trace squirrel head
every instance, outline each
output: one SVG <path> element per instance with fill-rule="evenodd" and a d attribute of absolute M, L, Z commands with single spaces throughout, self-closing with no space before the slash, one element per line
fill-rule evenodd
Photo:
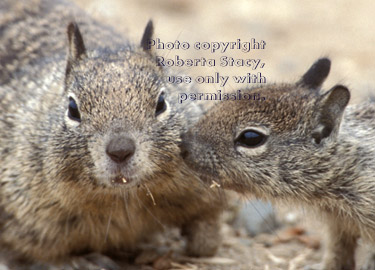
<path fill-rule="evenodd" d="M 141 185 L 146 181 L 152 182 L 154 177 L 159 177 L 163 174 L 173 173 L 177 166 L 176 160 L 179 156 L 179 148 L 181 124 L 180 117 L 168 103 L 168 88 L 164 83 L 163 71 L 157 66 L 152 53 L 146 50 L 146 41 L 152 37 L 153 27 L 151 20 L 147 26 L 141 42 L 140 46 L 116 50 L 111 50 L 107 48 L 97 48 L 91 51 L 87 50 L 81 33 L 76 23 L 70 23 L 67 29 L 69 47 L 67 61 L 65 77 L 65 87 L 63 100 L 64 114 L 64 126 L 62 130 L 69 139 L 63 142 L 71 145 L 70 149 L 75 152 L 75 146 L 80 146 L 81 153 L 75 153 L 82 158 L 76 159 L 77 165 L 82 164 L 82 170 L 87 170 L 92 182 L 99 185 L 108 187 L 117 186 L 133 187 Z M 85 164 L 91 164 L 89 170 Z"/>
<path fill-rule="evenodd" d="M 183 137 L 183 157 L 189 166 L 199 172 L 202 179 L 220 181 L 223 186 L 242 192 L 248 191 L 261 195 L 265 193 L 260 190 L 267 189 L 269 194 L 283 190 L 282 186 L 289 190 L 293 188 L 294 181 L 300 181 L 300 170 L 313 168 L 319 170 L 319 165 L 312 163 L 321 161 L 313 161 L 308 165 L 310 158 L 319 152 L 323 152 L 335 144 L 342 116 L 350 97 L 349 89 L 341 85 L 337 85 L 324 94 L 320 94 L 320 87 L 329 73 L 330 67 L 330 60 L 323 58 L 315 62 L 296 84 L 277 84 L 256 88 L 243 90 L 241 96 L 258 94 L 266 100 L 223 100 L 211 108 Z"/>

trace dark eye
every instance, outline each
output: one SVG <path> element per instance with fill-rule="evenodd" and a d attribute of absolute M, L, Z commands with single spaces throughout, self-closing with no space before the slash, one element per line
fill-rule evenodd
<path fill-rule="evenodd" d="M 166 104 L 165 100 L 164 93 L 161 93 L 159 96 L 157 103 L 155 115 L 157 116 L 162 113 L 166 110 Z"/>
<path fill-rule="evenodd" d="M 236 138 L 235 143 L 237 145 L 249 148 L 253 148 L 261 146 L 266 140 L 266 136 L 263 134 L 257 131 L 251 130 L 245 130 Z"/>
<path fill-rule="evenodd" d="M 81 117 L 79 112 L 78 107 L 75 101 L 72 97 L 69 97 L 68 117 L 73 120 L 76 121 L 80 122 L 81 121 Z"/>

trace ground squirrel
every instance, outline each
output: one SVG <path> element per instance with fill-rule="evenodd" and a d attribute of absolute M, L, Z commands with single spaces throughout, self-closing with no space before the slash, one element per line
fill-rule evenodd
<path fill-rule="evenodd" d="M 254 194 L 259 198 L 303 204 L 314 209 L 327 221 L 328 233 L 327 249 L 323 263 L 323 269 L 330 270 L 354 269 L 355 265 L 354 255 L 357 243 L 357 238 L 361 237 L 370 244 L 375 241 L 375 146 L 375 103 L 367 102 L 357 105 L 347 106 L 350 98 L 350 91 L 344 85 L 337 85 L 325 93 L 321 92 L 320 87 L 330 71 L 330 59 L 323 58 L 314 63 L 296 84 L 275 84 L 257 88 L 243 90 L 241 94 L 250 94 L 259 93 L 266 100 L 224 100 L 212 107 L 183 137 L 185 149 L 183 155 L 189 165 L 206 181 L 215 181 L 224 187 L 242 193 Z M 360 266 L 364 269 L 374 269 L 369 266 Z"/>
<path fill-rule="evenodd" d="M 200 113 L 199 108 L 189 109 L 177 104 L 177 95 L 182 89 L 173 89 L 163 82 L 165 73 L 156 63 L 152 52 L 145 50 L 154 30 L 151 21 L 147 26 L 140 46 L 133 45 L 109 28 L 91 19 L 71 3 L 45 0 L 25 1 L 3 0 L 0 5 L 0 249 L 12 259 L 49 264 L 61 264 L 68 269 L 70 256 L 95 252 L 105 254 L 111 254 L 134 249 L 139 241 L 166 226 L 179 226 L 187 236 L 187 249 L 190 254 L 200 256 L 213 255 L 220 242 L 219 226 L 220 196 L 215 192 L 207 192 L 206 187 L 189 173 L 180 156 L 181 133 L 191 120 Z M 83 262 L 77 269 L 87 269 Z"/>

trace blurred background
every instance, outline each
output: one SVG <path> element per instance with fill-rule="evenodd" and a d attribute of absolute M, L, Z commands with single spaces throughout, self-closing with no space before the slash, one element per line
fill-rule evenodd
<path fill-rule="evenodd" d="M 198 1 L 186 0 L 75 0 L 76 3 L 96 18 L 111 25 L 135 42 L 139 42 L 147 21 L 152 17 L 155 27 L 155 38 L 160 38 L 163 42 L 187 41 L 191 44 L 197 41 L 236 41 L 237 37 L 244 41 L 248 41 L 252 38 L 267 41 L 266 49 L 244 53 L 237 50 L 228 51 L 224 55 L 236 58 L 261 58 L 266 65 L 261 71 L 266 77 L 268 82 L 290 82 L 298 79 L 318 57 L 327 56 L 332 60 L 331 73 L 323 87 L 328 88 L 337 83 L 346 84 L 352 91 L 353 96 L 352 103 L 374 91 L 375 79 L 375 1 L 367 0 L 340 0 L 303 2 L 296 0 L 277 1 L 273 0 L 254 1 L 248 0 L 225 1 L 213 0 Z M 244 75 L 252 70 L 248 68 L 219 67 L 213 68 L 194 67 L 190 68 L 179 68 L 182 72 L 193 76 L 202 75 L 212 75 L 216 72 L 225 75 Z M 173 58 L 175 54 L 188 58 L 219 58 L 222 54 L 191 49 L 175 51 L 158 50 L 159 55 Z M 203 91 L 222 89 L 217 85 L 200 85 Z M 239 88 L 231 81 L 223 90 L 227 91 Z"/>

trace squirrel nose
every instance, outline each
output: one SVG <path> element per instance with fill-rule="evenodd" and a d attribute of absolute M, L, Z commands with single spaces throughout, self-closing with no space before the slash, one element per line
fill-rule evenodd
<path fill-rule="evenodd" d="M 134 154 L 135 150 L 135 144 L 133 140 L 127 137 L 116 137 L 118 138 L 111 139 L 107 146 L 106 151 L 107 154 L 111 159 L 112 160 L 117 163 L 121 163 L 125 162 Z"/>

